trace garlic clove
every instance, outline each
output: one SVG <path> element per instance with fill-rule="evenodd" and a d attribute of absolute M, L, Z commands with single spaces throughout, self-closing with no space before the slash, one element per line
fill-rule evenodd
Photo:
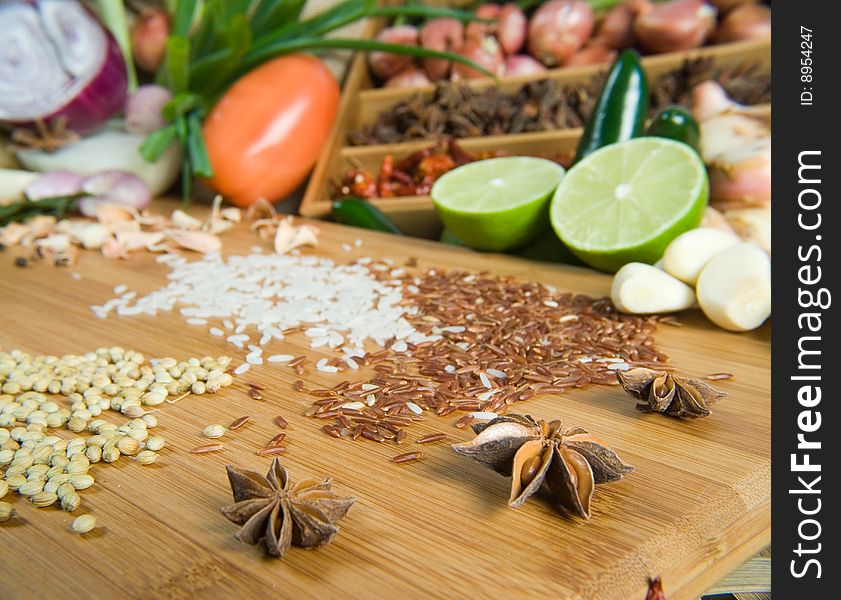
<path fill-rule="evenodd" d="M 318 229 L 308 225 L 304 225 L 299 227 L 297 232 L 293 241 L 293 247 L 310 246 L 316 246 L 318 243 Z"/>
<path fill-rule="evenodd" d="M 235 207 L 226 207 L 219 211 L 221 218 L 234 223 L 239 223 L 242 219 L 242 213 L 240 209 Z"/>
<path fill-rule="evenodd" d="M 100 249 L 104 257 L 110 259 L 126 258 L 126 253 L 117 241 L 115 237 L 109 235 L 103 242 L 100 247 Z"/>
<path fill-rule="evenodd" d="M 165 235 L 161 232 L 125 231 L 116 232 L 116 239 L 117 243 L 123 251 L 129 252 L 147 248 L 155 245 L 161 242 Z"/>
<path fill-rule="evenodd" d="M 611 289 L 611 300 L 620 312 L 636 314 L 649 314 L 674 312 L 691 308 L 695 303 L 695 294 L 690 287 L 667 273 L 647 264 L 641 263 L 627 263 L 615 274 Z"/>
<path fill-rule="evenodd" d="M 694 285 L 703 267 L 715 256 L 724 249 L 734 246 L 740 242 L 739 238 L 734 234 L 711 228 L 698 228 L 684 233 L 675 238 L 666 248 L 663 258 L 663 268 L 666 272 L 687 284 Z"/>
<path fill-rule="evenodd" d="M 303 246 L 315 246 L 318 242 L 318 229 L 310 225 L 294 226 L 292 217 L 287 217 L 279 223 L 274 239 L 274 248 L 276 253 L 280 254 L 284 254 L 295 248 Z"/>
<path fill-rule="evenodd" d="M 748 331 L 758 327 L 771 315 L 771 268 L 770 257 L 757 245 L 750 243 L 740 243 L 719 253 L 705 266 L 698 278 L 696 290 L 699 304 L 707 317 L 718 326 L 731 331 Z"/>
<path fill-rule="evenodd" d="M 72 234 L 75 241 L 79 243 L 84 249 L 99 249 L 105 241 L 110 235 L 109 231 L 106 227 L 99 223 L 88 223 L 74 229 Z"/>
<path fill-rule="evenodd" d="M 0 244 L 7 246 L 14 246 L 20 243 L 23 238 L 25 237 L 29 230 L 27 226 L 18 222 L 13 222 L 0 229 Z"/>
<path fill-rule="evenodd" d="M 207 253 L 221 250 L 222 244 L 218 237 L 210 233 L 199 231 L 167 230 L 166 235 L 174 242 L 184 248 L 202 253 Z"/>
<path fill-rule="evenodd" d="M 285 218 L 279 223 L 274 239 L 274 251 L 279 254 L 284 254 L 294 247 L 292 244 L 296 234 L 296 229 L 292 224 L 291 218 Z"/>
<path fill-rule="evenodd" d="M 39 239 L 36 242 L 36 247 L 41 251 L 48 251 L 52 253 L 59 253 L 67 251 L 71 243 L 71 239 L 69 235 L 62 233 L 55 233 Z"/>
<path fill-rule="evenodd" d="M 136 209 L 128 206 L 111 203 L 104 203 L 97 201 L 94 214 L 97 220 L 105 226 L 110 228 L 113 224 L 123 222 L 135 222 L 140 216 Z"/>
<path fill-rule="evenodd" d="M 202 222 L 198 219 L 177 208 L 171 215 L 171 226 L 176 229 L 195 231 L 201 230 Z"/>

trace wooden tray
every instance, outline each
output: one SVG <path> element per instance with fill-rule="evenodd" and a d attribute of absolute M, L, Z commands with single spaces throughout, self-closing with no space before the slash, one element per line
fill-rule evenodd
<path fill-rule="evenodd" d="M 423 140 L 392 144 L 361 146 L 349 146 L 346 141 L 347 133 L 373 121 L 379 113 L 417 93 L 430 97 L 434 92 L 434 86 L 406 89 L 373 88 L 364 55 L 356 54 L 345 86 L 338 116 L 330 136 L 312 174 L 300 207 L 300 213 L 307 217 L 324 218 L 330 214 L 331 182 L 339 181 L 348 168 L 362 164 L 376 172 L 384 156 L 390 153 L 397 159 L 417 150 L 434 144 L 436 140 Z M 655 55 L 643 57 L 642 63 L 651 81 L 678 67 L 688 58 L 713 57 L 718 65 L 738 65 L 746 62 L 756 63 L 762 72 L 770 72 L 771 62 L 770 43 L 763 41 L 716 45 L 684 52 Z M 475 150 L 496 150 L 549 157 L 561 151 L 574 150 L 581 133 L 581 129 L 566 129 L 557 131 L 468 138 L 459 141 L 464 148 Z M 428 196 L 374 199 L 371 203 L 378 207 L 408 234 L 420 237 L 433 238 L 439 234 L 441 227 Z M 587 81 L 606 69 L 603 65 L 551 70 L 537 75 L 501 78 L 498 84 L 503 91 L 514 91 L 527 82 L 548 78 L 566 84 Z M 493 79 L 484 78 L 469 81 L 469 86 L 479 89 L 497 84 Z M 379 23 L 371 22 L 369 31 L 376 31 Z"/>
<path fill-rule="evenodd" d="M 93 464 L 94 486 L 82 493 L 82 506 L 73 516 L 53 507 L 38 510 L 12 491 L 3 499 L 15 505 L 19 517 L 0 525 L 3 598 L 351 598 L 551 598 L 561 600 L 643 600 L 648 576 L 662 575 L 669 600 L 694 599 L 770 542 L 770 327 L 739 335 L 715 328 L 695 310 L 680 316 L 683 327 L 660 326 L 655 340 L 683 373 L 698 375 L 727 370 L 735 379 L 716 385 L 730 395 L 715 405 L 711 417 L 687 422 L 635 410 L 635 402 L 616 387 L 593 386 L 560 396 L 541 396 L 517 405 L 518 410 L 587 427 L 611 444 L 637 470 L 620 481 L 598 487 L 591 522 L 562 517 L 538 497 L 516 510 L 506 507 L 509 480 L 454 453 L 447 444 L 472 439 L 471 431 L 454 427 L 457 416 L 428 418 L 410 429 L 405 450 L 392 445 L 331 439 L 319 430 L 321 423 L 303 415 L 313 398 L 294 391 L 295 372 L 275 364 L 255 368 L 219 395 L 194 396 L 160 407 L 156 431 L 168 440 L 157 464 L 145 468 L 124 457 L 113 465 Z M 124 283 L 142 295 L 166 284 L 167 269 L 142 251 L 123 261 L 107 259 L 85 251 L 74 269 L 82 278 L 74 281 L 67 270 L 36 262 L 24 270 L 14 266 L 10 248 L 0 263 L 0 348 L 59 355 L 117 345 L 142 351 L 147 357 L 233 354 L 231 346 L 202 327 L 188 326 L 178 311 L 150 316 L 96 318 L 87 307 L 112 298 L 114 285 Z M 255 449 L 278 431 L 270 421 L 279 414 L 288 419 L 289 451 L 282 459 L 293 478 L 333 475 L 338 494 L 358 497 L 333 544 L 311 552 L 294 547 L 282 561 L 262 558 L 260 551 L 234 540 L 235 527 L 218 512 L 231 499 L 224 468 L 227 463 L 265 473 L 270 460 L 255 455 Z M 399 266 L 410 256 L 418 257 L 422 268 L 466 269 L 511 275 L 556 286 L 559 290 L 600 296 L 608 293 L 611 277 L 582 269 L 539 264 L 502 255 L 474 253 L 427 242 L 323 223 L 319 247 L 304 252 L 344 262 L 365 256 L 392 258 Z M 188 450 L 202 443 L 201 430 L 210 423 L 226 424 L 246 413 L 253 418 L 248 425 L 223 437 L 224 451 L 198 456 Z M 448 442 L 424 446 L 425 461 L 395 466 L 389 458 L 410 449 L 419 435 L 445 432 Z M 257 239 L 244 223 L 222 236 L 225 255 L 248 253 Z M 308 354 L 308 365 L 329 353 L 310 349 L 301 334 L 268 347 L 267 353 Z M 84 537 L 67 531 L 74 515 L 89 512 L 97 516 L 99 529 Z M 302 378 L 307 389 L 336 385 L 345 376 L 319 373 L 310 365 Z M 267 385 L 262 402 L 247 396 L 247 380 Z M 358 237 L 363 244 L 347 253 L 341 248 Z M 173 202 L 152 207 L 164 213 L 180 205 Z M 108 412 L 106 419 L 119 424 L 124 420 Z"/>

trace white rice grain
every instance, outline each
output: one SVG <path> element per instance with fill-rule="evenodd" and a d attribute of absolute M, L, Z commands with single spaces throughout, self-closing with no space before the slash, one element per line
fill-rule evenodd
<path fill-rule="evenodd" d="M 491 420 L 497 418 L 498 414 L 494 412 L 472 412 L 468 414 L 476 420 Z"/>
<path fill-rule="evenodd" d="M 234 371 L 234 375 L 241 375 L 248 371 L 249 370 L 251 366 L 248 362 L 240 364 Z"/>
<path fill-rule="evenodd" d="M 272 355 L 267 358 L 267 362 L 272 363 L 283 363 L 290 362 L 294 357 L 293 355 L 281 354 L 276 355 Z"/>

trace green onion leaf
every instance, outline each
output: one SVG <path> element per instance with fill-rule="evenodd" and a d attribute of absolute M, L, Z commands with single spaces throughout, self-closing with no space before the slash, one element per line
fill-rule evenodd
<path fill-rule="evenodd" d="M 329 48 L 337 48 L 370 51 L 378 51 L 403 54 L 423 58 L 438 58 L 461 63 L 469 66 L 474 69 L 491 77 L 496 76 L 482 66 L 467 58 L 450 52 L 439 52 L 416 46 L 380 42 L 375 40 L 334 38 L 317 38 L 305 37 L 289 40 L 280 40 L 271 45 L 259 48 L 254 48 L 246 54 L 240 66 L 239 72 L 246 72 L 269 59 L 280 55 L 303 50 Z"/>
<path fill-rule="evenodd" d="M 176 137 L 176 127 L 173 123 L 160 128 L 148 134 L 139 149 L 141 156 L 148 162 L 155 162 L 167 149 Z"/>
<path fill-rule="evenodd" d="M 416 16 L 428 18 L 451 18 L 463 21 L 474 21 L 490 23 L 494 19 L 485 19 L 479 18 L 473 13 L 469 11 L 439 7 L 413 4 L 402 6 L 398 5 L 394 6 L 385 6 L 374 9 L 368 16 L 371 17 L 387 17 L 410 16 Z"/>
<path fill-rule="evenodd" d="M 213 175 L 213 171 L 203 137 L 201 119 L 198 113 L 194 112 L 188 116 L 188 133 L 187 148 L 193 173 L 201 177 L 208 178 Z"/>
<path fill-rule="evenodd" d="M 253 34 L 256 36 L 266 33 L 298 20 L 305 4 L 307 0 L 264 0 L 259 2 L 250 21 Z"/>
<path fill-rule="evenodd" d="M 172 122 L 176 120 L 179 116 L 184 115 L 196 108 L 204 107 L 204 101 L 202 97 L 196 94 L 189 92 L 182 92 L 173 96 L 171 100 L 165 104 L 163 109 L 162 114 L 167 121 Z"/>
<path fill-rule="evenodd" d="M 198 0 L 177 0 L 176 4 L 172 30 L 173 36 L 186 37 L 190 31 L 191 26 L 195 17 Z"/>
<path fill-rule="evenodd" d="M 190 77 L 189 61 L 190 57 L 190 42 L 187 38 L 173 35 L 168 38 L 166 45 L 166 51 L 164 65 L 164 71 L 170 90 L 175 94 L 188 91 L 189 87 Z"/>

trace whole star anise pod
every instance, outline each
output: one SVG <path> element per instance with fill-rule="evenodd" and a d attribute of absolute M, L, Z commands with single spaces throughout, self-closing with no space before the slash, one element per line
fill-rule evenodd
<path fill-rule="evenodd" d="M 696 418 L 708 416 L 710 412 L 707 407 L 727 395 L 700 380 L 682 377 L 666 372 L 660 372 L 645 368 L 636 368 L 626 371 L 617 371 L 618 379 L 625 391 L 643 401 L 637 404 L 639 410 L 662 412 L 669 415 L 681 418 Z"/>
<path fill-rule="evenodd" d="M 588 519 L 591 515 L 591 502 L 595 484 L 618 480 L 625 474 L 632 471 L 634 467 L 624 464 L 605 443 L 582 428 L 563 429 L 561 421 L 535 421 L 531 416 L 513 414 L 472 426 L 478 437 L 468 442 L 452 445 L 455 451 L 464 454 L 504 475 L 511 475 L 512 480 L 509 506 L 517 508 L 545 484 L 554 506 Z"/>
<path fill-rule="evenodd" d="M 653 578 L 649 578 L 648 583 L 648 589 L 646 595 L 645 600 L 667 600 L 663 590 L 662 581 L 660 576 Z"/>
<path fill-rule="evenodd" d="M 254 471 L 236 469 L 230 465 L 226 467 L 235 503 L 220 509 L 226 518 L 242 527 L 236 536 L 240 541 L 250 544 L 262 544 L 268 554 L 282 558 L 290 545 L 312 548 L 324 545 L 330 542 L 338 532 L 337 521 L 344 517 L 356 499 L 338 497 L 330 491 L 332 480 L 305 479 L 292 485 L 285 469 L 275 457 L 265 478 Z"/>

